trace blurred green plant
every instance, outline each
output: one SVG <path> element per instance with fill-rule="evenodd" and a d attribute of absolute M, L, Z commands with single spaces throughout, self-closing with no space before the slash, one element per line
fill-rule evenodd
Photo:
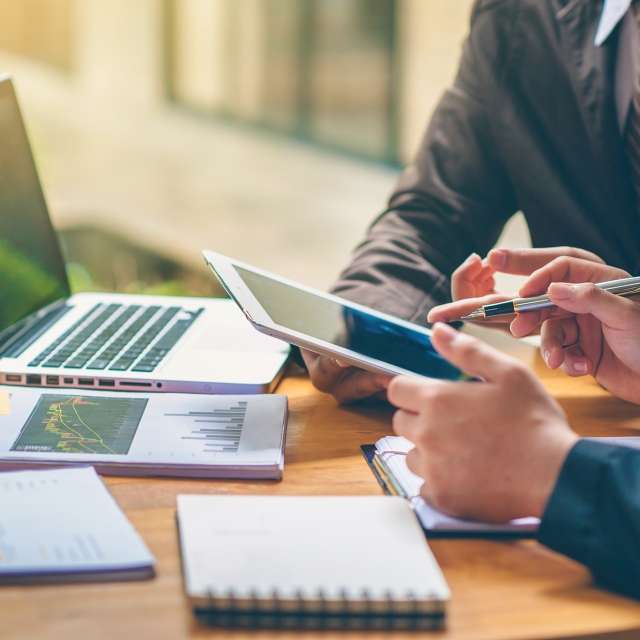
<path fill-rule="evenodd" d="M 95 291 L 110 291 L 139 294 L 158 295 L 224 297 L 224 292 L 203 266 L 201 270 L 193 269 L 170 258 L 133 243 L 128 239 L 108 231 L 93 227 L 78 226 L 61 230 L 60 235 L 72 292 Z"/>

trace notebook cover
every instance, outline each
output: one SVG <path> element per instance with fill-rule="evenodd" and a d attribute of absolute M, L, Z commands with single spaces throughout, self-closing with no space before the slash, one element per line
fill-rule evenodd
<path fill-rule="evenodd" d="M 444 625 L 450 592 L 435 559 L 423 542 L 408 511 L 406 501 L 374 496 L 207 496 L 179 495 L 177 514 L 185 590 L 194 613 L 200 622 L 220 627 L 303 629 L 436 629 Z M 372 555 L 361 537 L 373 530 L 368 542 L 390 550 L 397 541 L 396 567 L 381 567 L 363 561 Z M 253 560 L 244 561 L 248 554 L 261 559 L 259 568 Z M 324 547 L 312 538 L 320 529 Z M 345 532 L 335 527 L 335 522 L 347 523 Z"/>

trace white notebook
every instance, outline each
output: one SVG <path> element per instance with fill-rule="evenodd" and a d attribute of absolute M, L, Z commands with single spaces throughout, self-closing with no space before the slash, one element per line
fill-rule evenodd
<path fill-rule="evenodd" d="M 99 472 L 110 474 L 202 477 L 213 478 L 255 478 L 278 479 L 282 476 L 287 415 L 287 397 L 279 395 L 242 395 L 165 394 L 61 390 L 12 387 L 4 386 L 0 391 L 9 394 L 8 406 L 0 414 L 0 468 L 21 468 L 80 464 L 94 466 Z"/>
<path fill-rule="evenodd" d="M 452 517 L 437 510 L 419 496 L 424 480 L 409 470 L 406 464 L 406 454 L 413 448 L 413 444 L 402 436 L 386 436 L 377 441 L 375 446 L 377 458 L 386 471 L 387 479 L 393 481 L 398 494 L 409 500 L 425 530 L 446 533 L 512 534 L 533 535 L 539 529 L 540 519 L 533 517 L 523 517 L 504 524 L 491 524 Z M 615 445 L 640 448 L 640 437 L 601 437 L 588 439 Z"/>
<path fill-rule="evenodd" d="M 442 624 L 449 589 L 406 500 L 391 497 L 293 497 L 179 495 L 178 516 L 186 592 L 197 614 L 205 621 L 226 626 L 269 626 L 322 627 L 363 626 L 432 628 Z"/>
<path fill-rule="evenodd" d="M 142 579 L 153 576 L 154 559 L 137 533 L 92 468 L 83 468 L 0 473 L 0 584 L 45 581 L 77 581 Z"/>

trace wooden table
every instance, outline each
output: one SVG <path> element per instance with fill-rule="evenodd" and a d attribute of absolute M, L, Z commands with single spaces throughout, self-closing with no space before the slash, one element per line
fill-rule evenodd
<path fill-rule="evenodd" d="M 283 482 L 251 482 L 108 478 L 109 488 L 158 559 L 156 579 L 148 582 L 0 588 L 0 638 L 33 640 L 43 638 L 88 639 L 149 639 L 272 637 L 281 636 L 333 637 L 337 634 L 300 634 L 234 633 L 203 628 L 194 622 L 184 598 L 174 514 L 177 493 L 377 495 L 381 492 L 358 448 L 390 432 L 390 411 L 380 408 L 339 408 L 331 398 L 315 391 L 305 377 L 289 376 L 279 389 L 290 397 L 291 414 L 287 442 L 286 467 Z M 587 570 L 531 541 L 509 541 L 436 539 L 429 541 L 453 592 L 446 630 L 426 635 L 430 638 L 487 640 L 573 638 L 640 638 L 640 604 L 593 587 Z M 573 380 L 546 370 L 531 348 L 520 348 L 519 356 L 528 360 L 563 405 L 576 429 L 586 435 L 627 435 L 640 433 L 640 409 L 612 398 L 591 380 Z"/>

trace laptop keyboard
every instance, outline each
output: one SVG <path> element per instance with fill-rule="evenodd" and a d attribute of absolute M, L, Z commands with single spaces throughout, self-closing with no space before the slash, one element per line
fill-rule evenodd
<path fill-rule="evenodd" d="M 36 356 L 27 366 L 35 367 L 118 371 L 153 372 L 203 310 L 202 308 L 192 311 L 178 306 L 144 305 L 135 304 L 129 305 L 99 303 Z"/>

